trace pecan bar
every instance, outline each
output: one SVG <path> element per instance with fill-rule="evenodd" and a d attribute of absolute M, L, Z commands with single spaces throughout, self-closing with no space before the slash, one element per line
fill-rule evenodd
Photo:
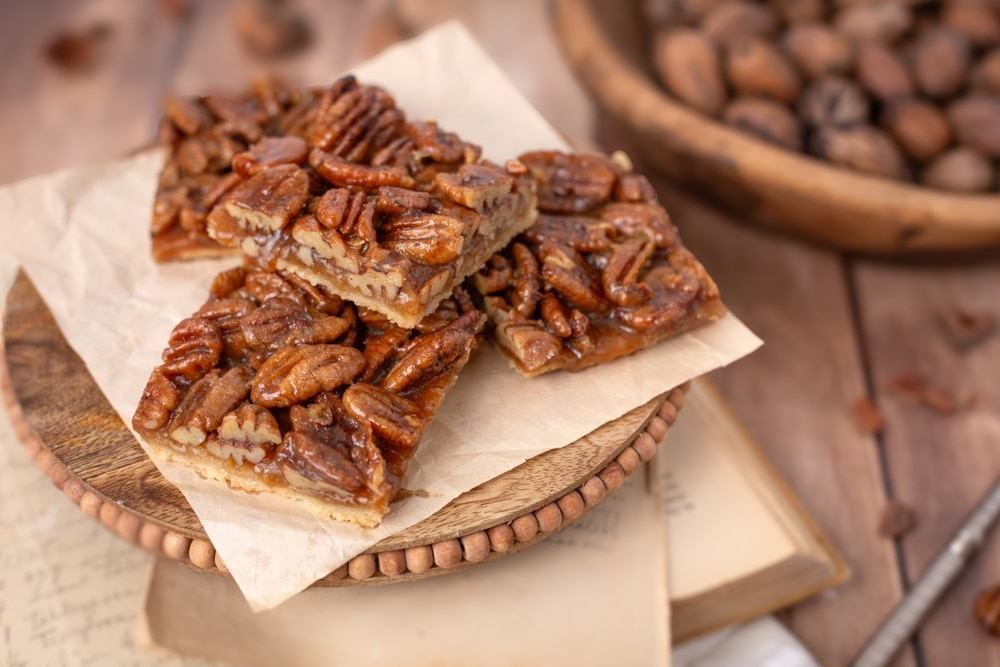
<path fill-rule="evenodd" d="M 239 247 L 263 269 L 290 271 L 355 303 L 381 312 L 402 327 L 414 327 L 468 276 L 533 222 L 536 216 L 534 186 L 523 165 L 514 162 L 502 167 L 479 160 L 479 149 L 442 130 L 432 121 L 403 123 L 399 136 L 384 145 L 376 141 L 369 153 L 341 154 L 293 137 L 266 140 L 236 158 L 254 166 L 208 215 L 208 233 L 226 247 Z M 341 138 L 326 143 L 340 146 Z"/>
<path fill-rule="evenodd" d="M 488 314 L 493 339 L 518 371 L 529 377 L 559 369 L 577 371 L 630 353 L 717 319 L 726 313 L 715 283 L 683 243 L 648 179 L 632 172 L 626 157 L 615 159 L 596 154 L 571 154 L 543 151 L 522 155 L 519 159 L 536 181 L 539 213 L 536 223 L 501 252 L 494 255 L 470 280 Z"/>
<path fill-rule="evenodd" d="M 272 493 L 306 502 L 320 514 L 368 527 L 378 525 L 400 488 L 403 475 L 426 427 L 475 347 L 486 318 L 460 288 L 442 302 L 438 309 L 411 331 L 395 325 L 373 310 L 357 307 L 321 287 L 314 287 L 293 274 L 264 272 L 243 266 L 217 275 L 208 300 L 199 310 L 176 326 L 162 355 L 163 363 L 153 370 L 133 418 L 133 427 L 161 456 L 190 465 L 204 477 L 226 481 L 235 490 Z"/>
<path fill-rule="evenodd" d="M 236 249 L 223 247 L 207 236 L 206 216 L 221 198 L 245 177 L 273 163 L 304 162 L 309 148 L 298 154 L 288 154 L 288 150 L 298 151 L 302 142 L 292 143 L 281 140 L 291 136 L 351 161 L 365 162 L 377 148 L 386 147 L 399 137 L 404 117 L 389 94 L 374 86 L 362 86 L 349 74 L 328 87 L 302 90 L 291 89 L 276 79 L 259 79 L 242 95 L 211 95 L 194 98 L 168 97 L 159 130 L 159 141 L 170 149 L 160 176 L 151 223 L 153 257 L 158 261 L 201 258 L 235 253 Z"/>
<path fill-rule="evenodd" d="M 233 168 L 233 158 L 267 136 L 284 134 L 296 130 L 296 111 L 305 105 L 312 93 L 292 90 L 274 79 L 259 79 L 244 95 L 211 95 L 194 98 L 168 97 L 159 129 L 159 141 L 168 148 L 168 154 L 159 178 L 151 221 L 152 254 L 157 261 L 192 259 L 232 254 L 234 250 L 221 247 L 207 236 L 205 222 L 208 213 L 226 192 L 241 180 Z"/>

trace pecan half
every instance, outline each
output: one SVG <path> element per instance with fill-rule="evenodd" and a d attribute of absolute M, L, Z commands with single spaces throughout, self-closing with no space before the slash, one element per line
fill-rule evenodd
<path fill-rule="evenodd" d="M 510 285 L 513 279 L 513 269 L 509 261 L 501 254 L 497 253 L 490 257 L 484 267 L 471 278 L 476 289 L 480 294 L 487 295 L 495 293 L 505 289 Z"/>
<path fill-rule="evenodd" d="M 395 355 L 410 338 L 411 331 L 388 323 L 389 328 L 381 334 L 370 333 L 365 340 L 363 352 L 365 363 L 364 369 L 357 379 L 362 382 L 373 382 L 378 376 L 387 361 Z"/>
<path fill-rule="evenodd" d="M 340 345 L 324 344 L 280 348 L 261 365 L 253 379 L 251 389 L 251 397 L 254 402 L 265 407 L 285 407 L 301 402 L 323 391 L 330 391 L 353 380 L 364 368 L 364 356 L 357 349 Z"/>
<path fill-rule="evenodd" d="M 218 369 L 214 369 L 190 388 L 171 416 L 167 429 L 170 438 L 181 445 L 198 446 L 205 442 L 207 435 L 218 428 L 225 416 L 243 402 L 249 392 L 253 369 L 245 364 L 230 369 L 224 373 Z"/>
<path fill-rule="evenodd" d="M 160 369 L 167 378 L 182 377 L 189 381 L 194 381 L 200 378 L 218 363 L 224 346 L 222 334 L 214 324 L 203 318 L 193 317 L 181 321 L 173 330 L 162 356 L 163 363 Z"/>
<path fill-rule="evenodd" d="M 436 174 L 434 181 L 436 186 L 451 199 L 456 202 L 481 213 L 494 206 L 510 193 L 514 183 L 514 179 L 498 168 L 481 164 L 467 164 L 461 166 L 457 172 L 451 173 L 444 172 Z"/>
<path fill-rule="evenodd" d="M 301 165 L 305 163 L 309 150 L 308 144 L 302 138 L 291 136 L 283 137 L 265 137 L 244 152 L 235 155 L 232 160 L 232 168 L 235 173 L 244 178 L 248 178 L 266 169 L 280 165 L 287 164 Z"/>
<path fill-rule="evenodd" d="M 598 282 L 592 274 L 592 270 L 582 257 L 570 248 L 557 246 L 543 246 L 542 251 L 543 257 L 541 272 L 545 284 L 559 293 L 571 304 L 585 311 L 594 312 L 603 312 L 608 311 L 609 305 Z"/>
<path fill-rule="evenodd" d="M 652 289 L 646 284 L 638 281 L 639 276 L 655 252 L 655 247 L 652 241 L 642 237 L 635 237 L 615 246 L 602 272 L 602 281 L 605 295 L 618 306 L 637 306 L 649 301 L 652 295 Z"/>
<path fill-rule="evenodd" d="M 623 307 L 616 310 L 616 316 L 627 325 L 638 330 L 654 330 L 669 326 L 677 321 L 698 296 L 700 285 L 698 278 L 692 270 L 684 268 L 677 269 L 667 266 L 652 268 L 644 277 L 644 282 L 653 289 L 649 302 L 634 308 Z"/>
<path fill-rule="evenodd" d="M 276 418 L 265 408 L 251 403 L 245 403 L 235 410 L 230 412 L 224 416 L 217 430 L 217 437 L 208 439 L 205 445 L 209 452 L 221 459 L 231 459 L 239 467 L 245 462 L 256 465 L 283 440 Z"/>
<path fill-rule="evenodd" d="M 151 226 L 151 230 L 154 235 L 162 232 L 168 229 L 177 221 L 180 210 L 188 199 L 190 192 L 189 188 L 183 185 L 179 185 L 168 189 L 161 189 L 157 192 L 154 204 Z"/>
<path fill-rule="evenodd" d="M 397 132 L 404 120 L 402 112 L 394 108 L 386 108 L 380 104 L 367 109 L 340 137 L 328 150 L 334 155 L 341 156 L 351 162 L 363 162 L 372 154 L 387 143 Z"/>
<path fill-rule="evenodd" d="M 242 320 L 242 330 L 245 341 L 253 350 L 272 350 L 288 344 L 289 340 L 298 336 L 312 325 L 312 320 L 301 304 L 288 297 L 276 296 L 269 299 Z"/>
<path fill-rule="evenodd" d="M 551 243 L 566 245 L 582 253 L 596 252 L 608 248 L 615 231 L 613 224 L 582 216 L 556 216 L 540 214 L 535 222 L 525 233 L 525 237 L 536 245 Z"/>
<path fill-rule="evenodd" d="M 230 194 L 225 204 L 226 211 L 240 222 L 241 227 L 273 232 L 281 229 L 299 213 L 305 205 L 309 191 L 309 179 L 305 172 L 296 165 L 286 164 L 262 170 L 234 189 Z"/>
<path fill-rule="evenodd" d="M 312 216 L 302 216 L 294 224 L 292 228 L 292 238 L 302 245 L 313 250 L 323 257 L 334 263 L 337 267 L 350 273 L 358 274 L 361 269 L 361 255 L 357 248 L 351 246 L 343 236 L 334 229 L 325 228 Z"/>
<path fill-rule="evenodd" d="M 673 225 L 665 209 L 658 205 L 654 204 L 627 202 L 615 202 L 607 205 L 600 210 L 600 219 L 611 224 L 620 235 L 630 237 L 639 234 L 644 235 L 654 242 L 658 248 L 664 249 L 669 248 L 677 242 L 677 230 Z"/>
<path fill-rule="evenodd" d="M 538 369 L 561 352 L 563 347 L 559 338 L 532 322 L 515 321 L 513 318 L 498 324 L 499 334 L 503 340 L 507 342 L 518 359 L 529 372 Z"/>
<path fill-rule="evenodd" d="M 541 317 L 549 326 L 555 334 L 561 338 L 568 338 L 573 335 L 573 328 L 566 307 L 553 292 L 545 292 L 541 299 L 540 310 Z"/>
<path fill-rule="evenodd" d="M 582 339 L 588 335 L 590 320 L 584 313 L 575 308 L 570 311 L 569 319 L 571 330 L 571 337 L 575 339 Z"/>
<path fill-rule="evenodd" d="M 346 389 L 342 397 L 343 405 L 346 411 L 361 423 L 369 423 L 375 434 L 397 448 L 410 448 L 416 445 L 421 438 L 426 420 L 423 410 L 414 402 L 376 385 L 365 383 L 356 383 Z"/>
<path fill-rule="evenodd" d="M 204 138 L 200 137 L 189 137 L 179 141 L 174 157 L 182 170 L 190 174 L 201 174 L 209 170 L 212 157 L 216 151 L 209 148 Z"/>
<path fill-rule="evenodd" d="M 176 386 L 160 371 L 154 370 L 151 374 L 146 386 L 140 399 L 132 421 L 134 428 L 152 431 L 163 427 L 168 421 L 171 413 L 177 406 L 180 399 L 180 394 Z"/>
<path fill-rule="evenodd" d="M 610 199 L 617 180 L 616 169 L 608 157 L 594 154 L 568 154 L 552 151 L 538 151 L 522 155 L 518 158 L 530 171 L 538 187 L 538 207 L 540 211 L 556 213 L 582 213 L 593 209 Z"/>
<path fill-rule="evenodd" d="M 178 129 L 188 135 L 196 134 L 203 127 L 208 126 L 211 121 L 207 112 L 195 98 L 168 95 L 164 102 L 164 108 L 165 114 Z"/>
<path fill-rule="evenodd" d="M 360 231 L 371 229 L 374 235 L 374 225 L 373 221 L 376 208 L 375 202 L 368 199 L 363 191 L 355 191 L 348 188 L 332 188 L 325 193 L 317 200 L 315 215 L 318 221 L 328 228 L 335 229 L 343 236 L 347 237 Z"/>
<path fill-rule="evenodd" d="M 391 166 L 367 166 L 351 162 L 322 151 L 314 150 L 310 153 L 309 162 L 318 173 L 331 184 L 341 187 L 353 186 L 368 189 L 372 189 L 384 186 L 401 187 L 413 187 L 413 181 L 402 168 Z"/>
<path fill-rule="evenodd" d="M 326 287 L 319 285 L 313 285 L 294 273 L 282 273 L 283 278 L 287 285 L 303 297 L 310 307 L 328 315 L 339 315 L 343 314 L 345 303 L 342 297 L 329 291 Z"/>
<path fill-rule="evenodd" d="M 395 187 L 379 187 L 376 202 L 376 210 L 380 213 L 391 215 L 399 215 L 412 212 L 428 210 L 431 206 L 432 200 L 430 194 L 426 192 Z"/>
<path fill-rule="evenodd" d="M 348 319 L 337 316 L 327 316 L 313 321 L 304 329 L 291 333 L 287 339 L 288 343 L 292 345 L 330 343 L 339 338 L 351 328 L 351 323 Z"/>
<path fill-rule="evenodd" d="M 275 461 L 288 483 L 297 488 L 343 496 L 352 495 L 365 488 L 365 476 L 344 453 L 307 434 L 294 431 L 285 436 L 276 454 Z"/>
<path fill-rule="evenodd" d="M 398 393 L 417 387 L 446 372 L 454 362 L 461 359 L 470 352 L 475 342 L 475 338 L 485 323 L 485 316 L 480 311 L 474 310 L 465 313 L 438 331 L 424 335 L 412 341 L 380 384 L 385 389 Z"/>
<path fill-rule="evenodd" d="M 271 114 L 258 103 L 256 99 L 249 97 L 215 94 L 204 96 L 202 101 L 205 107 L 218 119 L 224 122 L 238 124 L 250 123 L 258 126 L 267 122 L 270 115 L 276 115 L 281 109 L 276 107 Z"/>
<path fill-rule="evenodd" d="M 259 271 L 253 271 L 246 277 L 245 287 L 249 295 L 262 304 L 271 299 L 278 297 L 288 298 L 297 303 L 303 304 L 304 300 L 301 293 L 294 288 L 285 277 L 288 274 L 282 274 Z"/>
<path fill-rule="evenodd" d="M 356 143 L 367 127 L 383 110 L 393 108 L 395 104 L 391 96 L 383 90 L 373 86 L 359 86 L 353 78 L 349 81 L 342 79 L 343 85 L 336 86 L 322 96 L 316 108 L 309 129 L 310 144 L 314 147 L 343 156 L 352 144 Z"/>
<path fill-rule="evenodd" d="M 227 297 L 223 298 L 210 300 L 195 312 L 195 317 L 203 318 L 213 323 L 224 336 L 235 331 L 243 326 L 243 318 L 258 307 L 249 299 L 238 297 Z"/>
<path fill-rule="evenodd" d="M 224 298 L 229 296 L 234 292 L 242 288 L 247 276 L 247 268 L 243 266 L 239 266 L 221 272 L 215 276 L 210 287 L 210 294 L 215 297 L 220 298 Z"/>
<path fill-rule="evenodd" d="M 511 304 L 518 313 L 526 317 L 530 316 L 534 311 L 541 295 L 542 279 L 538 260 L 527 246 L 519 242 L 513 242 L 510 247 L 511 253 L 514 260 L 513 283 L 513 288 L 511 296 Z"/>
<path fill-rule="evenodd" d="M 405 168 L 410 162 L 415 150 L 415 143 L 410 137 L 402 136 L 394 139 L 375 153 L 371 158 L 370 162 L 372 166 L 392 166 Z"/>
<path fill-rule="evenodd" d="M 203 208 L 207 210 L 213 207 L 237 185 L 242 182 L 241 175 L 231 172 L 220 176 L 214 180 L 214 183 L 205 189 L 201 201 Z"/>
<path fill-rule="evenodd" d="M 416 121 L 407 124 L 404 129 L 405 134 L 412 139 L 415 144 L 417 153 L 416 158 L 418 162 L 427 157 L 433 162 L 442 163 L 460 163 L 468 156 L 468 145 L 459 138 L 456 134 L 442 131 L 434 121 Z"/>
<path fill-rule="evenodd" d="M 618 201 L 629 202 L 644 202 L 651 203 L 657 201 L 657 194 L 654 188 L 650 182 L 644 175 L 628 173 L 621 175 L 615 189 L 614 199 Z"/>
<path fill-rule="evenodd" d="M 449 263 L 461 254 L 464 244 L 465 222 L 449 216 L 427 213 L 414 213 L 397 217 L 384 222 L 378 232 L 381 244 L 385 247 L 402 253 L 424 264 L 431 266 L 441 266 Z"/>

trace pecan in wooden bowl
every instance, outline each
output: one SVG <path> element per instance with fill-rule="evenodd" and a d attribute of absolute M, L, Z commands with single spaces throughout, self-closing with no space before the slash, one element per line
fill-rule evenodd
<path fill-rule="evenodd" d="M 880 3 L 853 6 L 839 0 L 788 2 L 652 0 L 612 3 L 599 0 L 556 0 L 555 29 L 568 61 L 632 153 L 681 183 L 761 225 L 846 250 L 882 254 L 964 250 L 1000 244 L 1000 197 L 997 180 L 1000 132 L 1000 93 L 994 88 L 1000 35 L 990 33 L 991 21 L 970 19 L 966 9 L 919 7 Z M 1000 10 L 990 8 L 988 16 L 1000 20 Z M 664 9 L 662 16 L 650 16 L 650 8 Z"/>

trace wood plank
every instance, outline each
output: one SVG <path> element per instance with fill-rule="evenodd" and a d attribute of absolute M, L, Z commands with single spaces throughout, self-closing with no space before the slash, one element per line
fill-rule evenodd
<path fill-rule="evenodd" d="M 83 3 L 66 0 L 43 0 L 21 3 L 4 3 L 0 32 L 0 50 L 5 62 L 17 65 L 0 68 L 0 142 L 4 149 L 0 165 L 0 184 L 68 166 L 112 159 L 149 140 L 153 136 L 165 73 L 170 69 L 173 52 L 183 33 L 184 25 L 167 19 L 153 2 L 120 3 L 113 0 L 95 0 Z M 42 50 L 61 30 L 86 28 L 104 21 L 111 27 L 106 52 L 92 72 L 72 74 L 60 70 L 44 59 Z"/>
<path fill-rule="evenodd" d="M 771 461 L 854 571 L 852 579 L 838 588 L 788 610 L 781 618 L 824 665 L 846 665 L 884 616 L 901 597 L 902 589 L 893 545 L 875 534 L 884 495 L 879 457 L 873 437 L 859 433 L 852 423 L 851 404 L 866 392 L 862 361 L 856 344 L 843 267 L 837 254 L 757 231 L 677 191 L 662 179 L 653 181 L 688 244 L 716 278 L 726 304 L 766 341 L 755 354 L 712 375 L 721 391 Z M 894 665 L 916 665 L 909 650 Z"/>
<path fill-rule="evenodd" d="M 877 403 L 886 420 L 884 440 L 891 484 L 897 498 L 913 507 L 919 521 L 916 530 L 901 540 L 907 574 L 912 582 L 947 543 L 962 520 L 1000 474 L 1000 459 L 997 455 L 1000 424 L 1000 336 L 996 335 L 963 353 L 952 345 L 939 320 L 940 313 L 956 307 L 972 312 L 987 312 L 1000 321 L 1000 305 L 996 296 L 1000 283 L 1000 268 L 995 263 L 899 264 L 859 261 L 855 270 L 864 337 L 870 356 Z M 1000 665 L 1000 643 L 986 635 L 972 620 L 972 606 L 978 591 L 1000 580 L 1000 532 L 995 531 L 969 569 L 930 615 L 920 635 L 927 665 Z M 945 417 L 890 390 L 893 380 L 907 370 L 925 375 L 929 383 L 959 397 L 970 391 L 979 394 L 978 405 Z"/>

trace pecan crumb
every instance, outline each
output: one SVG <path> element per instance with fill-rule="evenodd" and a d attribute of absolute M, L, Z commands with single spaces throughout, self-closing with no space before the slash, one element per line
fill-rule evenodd
<path fill-rule="evenodd" d="M 955 308 L 940 311 L 938 315 L 945 334 L 955 351 L 963 352 L 968 350 L 989 338 L 993 334 L 995 327 L 995 321 L 991 313 L 983 311 L 972 311 Z"/>
<path fill-rule="evenodd" d="M 939 414 L 946 416 L 953 414 L 956 410 L 955 402 L 949 394 L 941 388 L 935 387 L 929 387 L 924 390 L 921 399 L 921 403 Z"/>
<path fill-rule="evenodd" d="M 857 429 L 861 432 L 867 434 L 874 434 L 882 432 L 884 425 L 884 420 L 883 416 L 867 397 L 861 397 L 854 402 L 854 422 Z"/>
<path fill-rule="evenodd" d="M 973 615 L 986 631 L 992 635 L 1000 636 L 1000 585 L 995 584 L 981 591 L 974 604 Z"/>
<path fill-rule="evenodd" d="M 911 370 L 907 370 L 900 373 L 891 380 L 888 387 L 895 393 L 901 397 L 915 402 L 919 402 L 925 389 L 926 383 L 925 377 L 916 371 Z"/>
<path fill-rule="evenodd" d="M 951 415 L 958 411 L 959 407 L 972 407 L 976 399 L 958 401 L 945 389 L 929 384 L 924 376 L 915 371 L 908 370 L 901 373 L 891 380 L 889 384 L 889 389 L 898 396 L 911 402 L 926 407 L 943 416 Z"/>
<path fill-rule="evenodd" d="M 880 516 L 878 527 L 878 532 L 880 536 L 893 539 L 902 537 L 911 532 L 916 527 L 916 518 L 912 508 L 894 499 L 889 499 Z"/>
<path fill-rule="evenodd" d="M 981 396 L 979 392 L 972 391 L 964 393 L 959 403 L 964 410 L 973 410 L 978 406 L 981 400 Z"/>
<path fill-rule="evenodd" d="M 44 54 L 49 61 L 68 72 L 82 72 L 92 69 L 99 57 L 102 43 L 109 37 L 112 31 L 110 25 L 106 23 L 98 23 L 85 30 L 79 31 L 66 31 L 55 36 L 45 49 Z"/>
<path fill-rule="evenodd" d="M 301 50 L 308 45 L 310 38 L 308 26 L 304 18 L 290 9 L 286 3 L 275 0 L 246 0 L 236 7 L 234 14 L 234 27 L 237 35 L 245 49 L 254 56 L 264 59 L 275 58 L 291 54 Z"/>
<path fill-rule="evenodd" d="M 179 22 L 185 19 L 191 7 L 190 0 L 159 0 L 158 5 L 161 13 L 168 19 L 172 21 Z"/>

